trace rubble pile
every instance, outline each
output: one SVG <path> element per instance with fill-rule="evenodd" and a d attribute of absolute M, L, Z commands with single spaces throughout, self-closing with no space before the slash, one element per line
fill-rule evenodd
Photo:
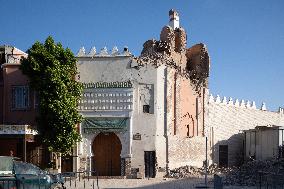
<path fill-rule="evenodd" d="M 191 166 L 187 166 L 189 165 L 181 167 L 171 170 L 170 169 L 169 177 L 172 178 L 184 178 L 193 177 L 197 177 L 201 176 L 202 172 L 201 174 L 200 168 L 195 167 Z"/>
<path fill-rule="evenodd" d="M 193 166 L 187 166 L 189 165 L 181 167 L 171 170 L 170 169 L 169 177 L 172 178 L 183 178 L 196 177 L 200 177 L 204 176 L 205 172 L 205 167 L 200 168 Z M 233 170 L 230 168 L 220 168 L 216 165 L 218 164 L 212 164 L 208 167 L 207 172 L 208 175 L 221 174 L 227 173 L 231 171 Z"/>
<path fill-rule="evenodd" d="M 174 68 L 178 68 L 177 64 L 170 55 L 170 46 L 167 42 L 159 41 L 153 39 L 145 42 L 143 46 L 144 47 L 139 58 L 140 59 L 137 59 L 139 65 L 142 66 L 146 64 L 150 64 L 155 66 L 158 67 L 161 65 L 165 64 L 166 65 Z"/>
<path fill-rule="evenodd" d="M 223 180 L 225 185 L 240 185 L 253 186 L 257 184 L 261 178 L 262 177 L 268 176 L 274 174 L 284 174 L 284 160 L 269 160 L 263 161 L 255 160 L 242 165 L 241 167 L 233 169 L 225 174 L 224 173 L 224 178 Z"/>
<path fill-rule="evenodd" d="M 270 160 L 262 161 L 257 160 L 251 161 L 246 163 L 239 167 L 225 168 L 220 168 L 215 164 L 210 165 L 208 168 L 208 175 L 212 175 L 217 174 L 223 178 L 223 184 L 227 185 L 254 186 L 257 185 L 262 178 L 262 181 L 265 177 L 273 175 L 284 175 L 284 160 Z M 192 166 L 185 166 L 181 167 L 171 170 L 168 176 L 171 178 L 184 178 L 199 177 L 203 177 L 205 173 L 205 167 L 199 168 Z"/>

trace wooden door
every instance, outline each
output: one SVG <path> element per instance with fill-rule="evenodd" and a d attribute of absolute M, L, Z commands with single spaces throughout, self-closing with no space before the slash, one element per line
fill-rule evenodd
<path fill-rule="evenodd" d="M 66 156 L 62 157 L 61 158 L 61 172 L 72 172 L 73 170 L 73 156 L 69 155 Z"/>
<path fill-rule="evenodd" d="M 156 160 L 155 151 L 145 151 L 144 153 L 145 169 L 145 177 L 148 178 L 154 178 L 156 174 L 155 166 Z"/>
<path fill-rule="evenodd" d="M 228 145 L 219 145 L 219 167 L 228 167 Z"/>
<path fill-rule="evenodd" d="M 93 170 L 97 171 L 99 176 L 120 176 L 121 174 L 121 160 L 120 155 L 122 146 L 120 141 L 118 137 L 117 137 L 115 133 L 100 133 L 95 139 L 93 143 L 93 151 L 94 155 L 93 162 Z"/>

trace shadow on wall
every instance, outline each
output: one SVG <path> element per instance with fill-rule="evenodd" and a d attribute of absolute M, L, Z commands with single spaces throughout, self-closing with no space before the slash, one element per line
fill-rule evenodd
<path fill-rule="evenodd" d="M 215 163 L 220 167 L 226 167 L 239 166 L 244 163 L 244 133 L 239 133 L 231 136 L 229 139 L 225 140 L 218 141 L 212 148 L 212 154 L 211 154 L 213 161 L 213 163 Z"/>

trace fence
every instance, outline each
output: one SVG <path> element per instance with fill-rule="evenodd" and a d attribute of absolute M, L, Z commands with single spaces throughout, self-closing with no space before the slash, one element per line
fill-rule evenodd
<path fill-rule="evenodd" d="M 0 189 L 6 189 L 15 188 L 17 183 L 16 184 L 16 179 L 13 177 L 0 177 Z"/>
<path fill-rule="evenodd" d="M 84 189 L 99 189 L 99 183 L 98 176 L 97 172 L 93 171 L 84 171 L 82 172 L 69 172 L 61 173 L 61 175 L 64 180 L 64 186 L 70 188 L 78 189 L 76 188 Z M 95 175 L 95 179 L 94 180 L 94 176 L 89 176 L 91 175 Z"/>
<path fill-rule="evenodd" d="M 66 189 L 66 187 L 74 189 L 78 188 L 83 189 L 99 189 L 99 185 L 98 176 L 96 172 L 92 171 L 84 171 L 82 172 L 68 172 L 57 174 L 41 174 L 37 175 L 27 174 L 19 174 L 7 176 L 1 176 L 0 179 L 0 189 L 51 189 L 55 187 Z M 53 183 L 51 182 L 53 180 L 58 182 Z M 94 180 L 94 177 L 89 175 L 96 175 Z"/>

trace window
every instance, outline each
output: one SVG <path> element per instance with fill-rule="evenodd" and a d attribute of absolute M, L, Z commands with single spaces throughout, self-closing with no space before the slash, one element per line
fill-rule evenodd
<path fill-rule="evenodd" d="M 228 167 L 228 145 L 219 145 L 219 167 Z"/>
<path fill-rule="evenodd" d="M 149 113 L 150 111 L 150 106 L 148 105 L 143 105 L 143 113 Z"/>
<path fill-rule="evenodd" d="M 189 138 L 189 125 L 187 125 L 187 135 Z"/>
<path fill-rule="evenodd" d="M 28 86 L 13 86 L 12 89 L 12 108 L 15 109 L 27 109 L 29 106 L 29 90 Z"/>

